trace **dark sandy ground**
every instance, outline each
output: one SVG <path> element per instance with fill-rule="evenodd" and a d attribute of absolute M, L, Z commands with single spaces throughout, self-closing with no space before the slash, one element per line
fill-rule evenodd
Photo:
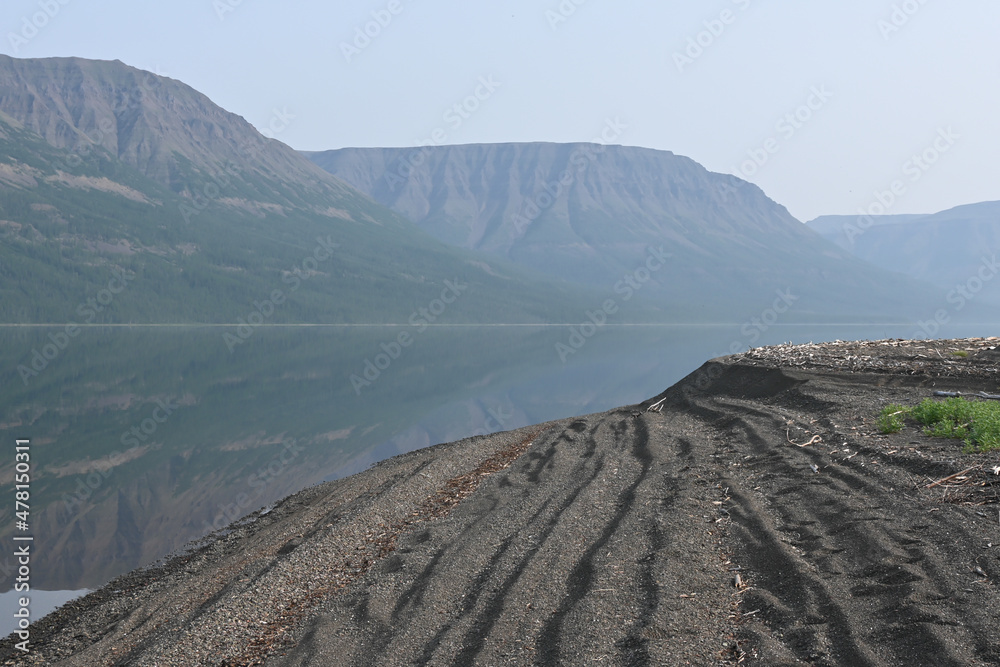
<path fill-rule="evenodd" d="M 304 490 L 264 515 L 253 515 L 162 565 L 123 576 L 33 626 L 31 655 L 20 656 L 9 639 L 0 644 L 3 664 L 128 665 L 793 665 L 1000 665 L 1000 474 L 1000 453 L 962 454 L 962 443 L 925 437 L 914 426 L 887 437 L 875 431 L 874 416 L 887 403 L 915 404 L 937 390 L 1000 393 L 1000 339 L 889 341 L 764 348 L 712 361 L 655 399 L 639 405 L 430 448 L 388 460 L 357 476 Z"/>

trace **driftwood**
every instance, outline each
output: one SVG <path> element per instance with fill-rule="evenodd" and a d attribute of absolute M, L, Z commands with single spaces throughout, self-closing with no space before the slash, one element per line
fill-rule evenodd
<path fill-rule="evenodd" d="M 649 412 L 660 412 L 666 400 L 666 396 L 664 398 L 649 406 L 646 411 Z"/>
<path fill-rule="evenodd" d="M 788 429 L 786 429 L 786 440 L 790 443 L 799 447 L 805 447 L 817 443 L 822 442 L 822 437 L 819 435 L 813 435 L 811 439 L 803 443 L 798 443 L 792 440 L 791 440 Z"/>
<path fill-rule="evenodd" d="M 932 488 L 942 484 L 955 478 L 959 477 L 976 469 L 977 466 L 974 466 L 967 469 L 957 473 L 945 477 L 925 486 L 925 488 Z"/>
<path fill-rule="evenodd" d="M 989 394 L 985 392 L 979 392 L 971 394 L 966 394 L 969 396 L 993 400 L 1000 400 L 1000 395 Z M 935 391 L 933 396 L 944 397 L 961 397 L 963 396 L 962 392 L 957 392 Z"/>

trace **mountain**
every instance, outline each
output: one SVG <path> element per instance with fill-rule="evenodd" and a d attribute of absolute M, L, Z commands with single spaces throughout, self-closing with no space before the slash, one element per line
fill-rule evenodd
<path fill-rule="evenodd" d="M 173 191 L 190 196 L 205 195 L 203 188 L 211 178 L 233 180 L 232 191 L 221 195 L 230 205 L 254 208 L 261 193 L 247 193 L 241 185 L 261 186 L 269 198 L 285 198 L 287 204 L 309 194 L 343 194 L 348 191 L 343 184 L 328 178 L 285 144 L 262 136 L 246 120 L 215 105 L 209 98 L 179 81 L 127 66 L 119 61 L 110 62 L 71 58 L 16 59 L 0 54 L 0 110 L 55 147 L 69 150 L 83 158 L 99 148 Z"/>
<path fill-rule="evenodd" d="M 948 291 L 955 300 L 966 299 L 962 291 L 979 301 L 1000 304 L 1000 280 L 994 280 L 997 276 L 996 254 L 1000 247 L 1000 201 L 964 205 L 929 215 L 838 216 L 823 216 L 807 223 L 809 227 L 840 247 L 871 263 L 933 284 Z"/>
<path fill-rule="evenodd" d="M 671 257 L 649 280 L 658 303 L 684 304 L 692 313 L 723 313 L 728 317 L 758 312 L 775 290 L 793 288 L 799 299 L 792 317 L 901 316 L 926 297 L 929 287 L 870 266 L 818 236 L 753 185 L 732 176 L 712 173 L 691 159 L 668 152 L 640 148 L 586 144 L 527 143 L 401 148 L 351 148 L 306 154 L 313 162 L 414 222 L 444 242 L 485 252 L 533 269 L 605 289 L 642 267 L 650 248 L 661 248 Z"/>
<path fill-rule="evenodd" d="M 456 283 L 461 294 L 476 294 L 447 309 L 449 322 L 530 322 L 577 317 L 596 297 L 483 255 L 449 247 L 314 165 L 285 144 L 263 137 L 245 120 L 222 109 L 187 85 L 119 63 L 68 58 L 25 60 L 0 57 L 0 322 L 141 323 L 145 322 L 399 322 L 436 299 Z"/>
<path fill-rule="evenodd" d="M 572 322 L 614 293 L 621 308 L 642 319 L 728 320 L 753 316 L 793 288 L 794 308 L 788 319 L 905 318 L 925 313 L 920 297 L 931 290 L 901 276 L 878 271 L 818 237 L 753 186 L 733 177 L 710 173 L 691 160 L 664 152 L 613 146 L 538 144 L 439 147 L 422 149 L 348 149 L 304 157 L 182 83 L 114 62 L 64 58 L 24 60 L 1 56 L 0 65 L 0 203 L 0 322 L 242 322 L 399 322 L 446 289 L 445 280 L 458 280 L 478 295 L 448 312 L 450 322 Z M 126 285 L 121 297 L 109 298 L 110 285 Z M 643 287 L 642 299 L 627 303 Z"/>

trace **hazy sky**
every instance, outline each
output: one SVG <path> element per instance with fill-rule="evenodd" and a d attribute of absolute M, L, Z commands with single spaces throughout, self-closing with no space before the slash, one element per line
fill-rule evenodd
<path fill-rule="evenodd" d="M 186 82 L 220 104 L 297 149 L 318 150 L 351 146 L 411 146 L 434 137 L 440 142 L 587 141 L 598 138 L 609 121 L 622 127 L 616 143 L 668 150 L 690 157 L 714 171 L 733 173 L 754 182 L 803 221 L 824 214 L 852 214 L 883 199 L 891 213 L 932 212 L 965 203 L 1000 199 L 996 160 L 1000 155 L 1000 4 L 994 0 L 826 0 L 716 0 L 708 1 L 508 0 L 502 3 L 443 0 L 356 0 L 349 2 L 238 0 L 2 0 L 2 51 L 17 57 L 75 56 L 116 60 Z"/>

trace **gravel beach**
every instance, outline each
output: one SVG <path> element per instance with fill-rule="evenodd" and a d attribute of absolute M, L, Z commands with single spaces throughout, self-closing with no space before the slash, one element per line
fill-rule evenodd
<path fill-rule="evenodd" d="M 18 652 L 11 637 L 0 643 L 0 663 L 10 665 L 721 665 L 1000 665 L 1000 460 L 1000 452 L 965 454 L 961 442 L 924 436 L 914 425 L 887 436 L 876 431 L 875 416 L 887 403 L 915 404 L 939 391 L 1000 394 L 1000 338 L 939 341 L 875 341 L 776 346 L 712 360 L 671 388 L 642 404 L 431 447 L 383 461 L 362 473 L 305 490 L 209 536 L 161 564 L 127 574 L 32 625 L 31 653 Z"/>

